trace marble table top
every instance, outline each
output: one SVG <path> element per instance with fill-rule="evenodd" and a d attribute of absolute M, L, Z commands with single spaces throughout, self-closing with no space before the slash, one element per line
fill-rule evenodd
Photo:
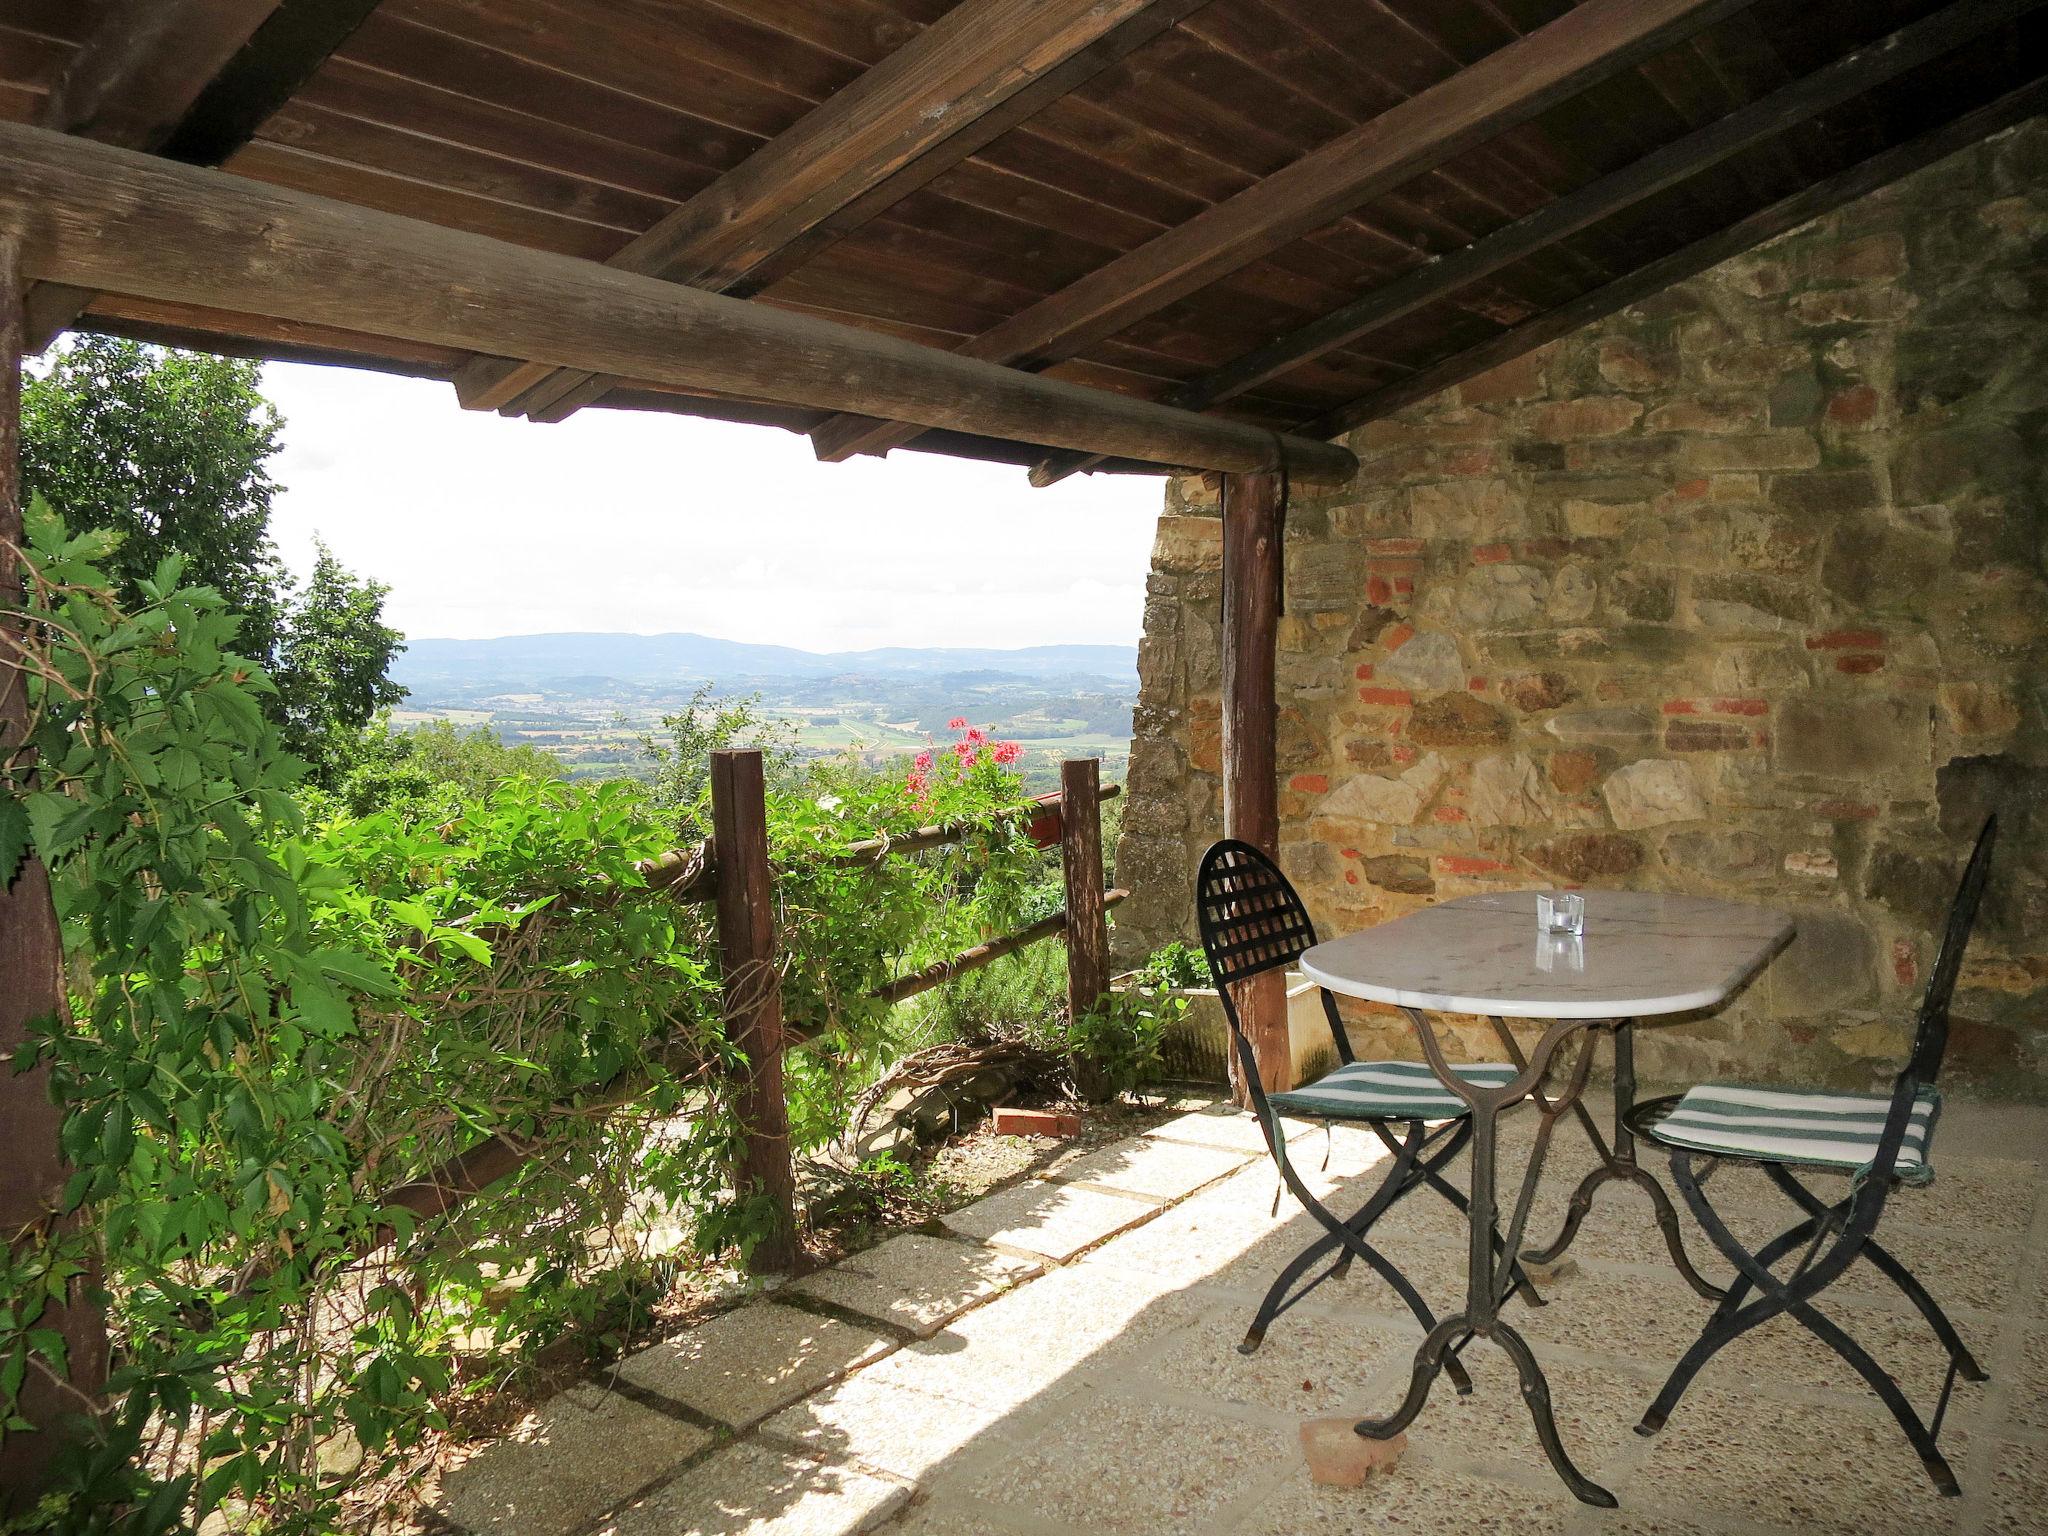
<path fill-rule="evenodd" d="M 1712 1008 L 1728 1000 L 1792 940 L 1795 925 L 1787 915 L 1766 908 L 1686 894 L 1587 890 L 1582 938 L 1539 934 L 1535 891 L 1485 893 L 1414 911 L 1395 920 L 1310 947 L 1298 963 L 1308 978 L 1336 993 L 1427 1010 L 1550 1019 L 1643 1017 Z"/>

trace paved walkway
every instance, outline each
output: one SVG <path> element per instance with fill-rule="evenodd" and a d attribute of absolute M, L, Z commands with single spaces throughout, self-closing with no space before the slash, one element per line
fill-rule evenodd
<path fill-rule="evenodd" d="M 1951 1105 L 1943 1124 L 1935 1186 L 1894 1197 L 1884 1238 L 1944 1302 L 1994 1379 L 1958 1390 L 1943 1437 L 1966 1497 L 1938 1499 L 1895 1427 L 1857 1377 L 1795 1326 L 1771 1325 L 1715 1360 L 1657 1439 L 1630 1433 L 1669 1365 L 1698 1332 L 1705 1306 L 1670 1271 L 1641 1196 L 1607 1188 L 1544 1309 L 1513 1308 L 1549 1371 L 1565 1442 L 1587 1472 L 1619 1494 L 1620 1511 L 1591 1511 L 1566 1497 L 1543 1461 L 1504 1356 L 1480 1343 L 1467 1353 L 1477 1392 L 1464 1399 L 1439 1385 L 1398 1468 L 1355 1491 L 1312 1486 L 1295 1439 L 1303 1418 L 1388 1411 L 1399 1398 L 1419 1331 L 1389 1290 L 1360 1267 L 1281 1319 L 1253 1358 L 1235 1352 L 1257 1297 L 1317 1228 L 1288 1200 L 1273 1214 L 1275 1179 L 1250 1119 L 1217 1106 L 1067 1161 L 946 1217 L 944 1235 L 904 1235 L 625 1360 L 607 1383 L 577 1386 L 449 1477 L 441 1515 L 476 1536 L 843 1536 L 872 1529 L 917 1536 L 1279 1536 L 1307 1531 L 1600 1536 L 1905 1536 L 2048 1532 L 2048 1215 L 2038 1159 L 2048 1152 L 2048 1111 Z M 1916 1403 L 1931 1403 L 1944 1360 L 1918 1320 L 1874 1272 L 1860 1265 L 1827 1310 L 1893 1368 Z M 1441 1309 L 1462 1296 L 1463 1225 L 1446 1204 L 1423 1195 L 1408 1199 L 1378 1231 L 1385 1247 Z M 1356 1135 L 1302 1129 L 1296 1161 L 1347 1210 L 1378 1181 L 1380 1148 Z M 1547 1235 L 1590 1152 L 1562 1125 L 1530 1229 Z M 1735 1171 L 1715 1188 L 1759 1238 L 1791 1210 L 1760 1180 Z"/>

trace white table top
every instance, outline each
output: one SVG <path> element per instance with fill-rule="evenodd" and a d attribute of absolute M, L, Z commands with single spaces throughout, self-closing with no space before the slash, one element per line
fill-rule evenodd
<path fill-rule="evenodd" d="M 1426 1010 L 1555 1019 L 1615 1019 L 1684 1012 L 1721 1005 L 1793 938 L 1795 924 L 1784 914 L 1761 907 L 1684 894 L 1595 890 L 1583 892 L 1586 908 L 1583 939 L 1553 938 L 1538 933 L 1535 891 L 1489 893 L 1452 900 L 1307 949 L 1298 964 L 1306 976 L 1335 993 Z"/>

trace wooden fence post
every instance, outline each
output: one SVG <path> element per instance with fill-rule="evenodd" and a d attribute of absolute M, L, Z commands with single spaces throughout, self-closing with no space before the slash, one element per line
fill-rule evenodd
<path fill-rule="evenodd" d="M 1069 1017 L 1074 1020 L 1095 1009 L 1109 986 L 1109 965 L 1100 817 L 1099 762 L 1092 758 L 1064 760 L 1061 773 L 1061 856 L 1065 903 Z"/>
<path fill-rule="evenodd" d="M 1226 474 L 1222 489 L 1223 559 L 1222 754 L 1225 833 L 1278 857 L 1275 650 L 1283 586 L 1282 481 L 1276 473 Z M 1284 973 L 1276 969 L 1239 984 L 1238 1010 L 1267 1092 L 1293 1086 Z M 1240 1104 L 1250 1103 L 1234 1050 L 1228 1054 L 1232 1087 Z"/>
<path fill-rule="evenodd" d="M 765 1195 L 772 1204 L 775 1224 L 750 1253 L 748 1268 L 759 1274 L 792 1269 L 797 1256 L 793 1194 L 794 1186 L 783 1078 L 783 1035 L 774 930 L 772 877 L 769 869 L 763 758 L 758 750 L 719 750 L 712 752 L 711 775 L 717 879 L 717 922 L 727 1028 L 749 1063 L 737 1087 L 737 1109 L 747 1137 L 734 1177 L 739 1196 Z"/>
<path fill-rule="evenodd" d="M 33 856 L 23 861 L 11 884 L 0 885 L 0 1149 L 0 1243 L 37 1231 L 58 1207 L 67 1170 L 59 1148 L 60 1113 L 50 1096 L 47 1068 L 17 1075 L 6 1065 L 32 1022 L 57 1013 L 64 1007 L 61 940 L 46 871 Z M 0 234 L 0 546 L 17 546 L 24 537 L 18 467 L 24 286 L 16 240 Z M 79 1412 L 81 1401 L 32 1369 L 21 1390 L 18 1412 L 41 1432 L 8 1433 L 0 1450 L 0 1517 L 33 1505 L 61 1418 Z M 66 1304 L 46 1309 L 38 1325 L 59 1330 L 66 1340 L 69 1382 L 90 1401 L 104 1384 L 108 1353 L 104 1315 L 89 1298 L 98 1276 L 75 1280 Z M 13 761 L 21 750 L 28 717 L 25 680 L 18 670 L 0 670 L 0 760 Z M 0 603 L 20 601 L 18 565 L 7 547 L 0 547 Z"/>

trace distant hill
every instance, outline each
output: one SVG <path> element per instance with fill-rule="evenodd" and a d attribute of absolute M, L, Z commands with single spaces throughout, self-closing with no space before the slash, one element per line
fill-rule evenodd
<path fill-rule="evenodd" d="M 1008 649 L 894 647 L 852 652 L 817 653 L 790 647 L 741 643 L 694 634 L 559 633 L 472 640 L 411 639 L 391 670 L 395 680 L 415 692 L 496 688 L 511 692 L 558 689 L 566 685 L 581 693 L 606 680 L 632 684 L 673 684 L 688 680 L 732 682 L 748 679 L 794 680 L 860 676 L 911 680 L 969 673 L 1038 678 L 1101 677 L 1119 688 L 1136 686 L 1136 647 L 1111 645 L 1053 645 Z"/>

